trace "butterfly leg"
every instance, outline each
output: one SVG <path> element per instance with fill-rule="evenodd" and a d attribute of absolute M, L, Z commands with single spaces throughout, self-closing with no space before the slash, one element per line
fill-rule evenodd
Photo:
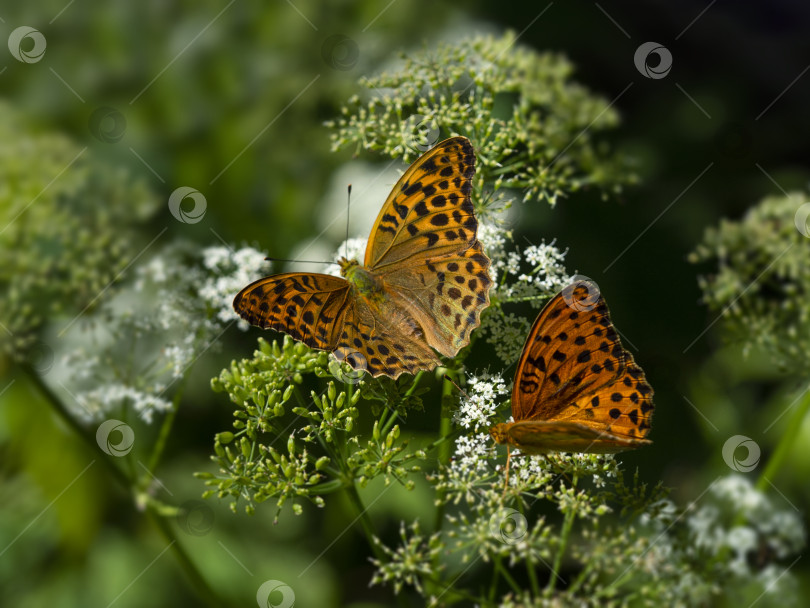
<path fill-rule="evenodd" d="M 504 486 L 502 494 L 502 499 L 505 497 L 506 491 L 508 487 L 508 483 L 509 473 L 511 454 L 510 447 L 507 443 L 507 457 L 506 464 L 505 479 Z"/>

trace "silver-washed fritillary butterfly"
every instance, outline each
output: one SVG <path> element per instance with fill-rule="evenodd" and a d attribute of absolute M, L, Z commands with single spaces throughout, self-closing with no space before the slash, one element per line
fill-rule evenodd
<path fill-rule="evenodd" d="M 356 260 L 340 259 L 342 278 L 328 275 L 296 272 L 268 276 L 247 286 L 234 298 L 234 308 L 241 317 L 256 326 L 282 331 L 314 348 L 332 351 L 338 359 L 347 361 L 354 369 L 366 370 L 374 376 L 397 377 L 402 373 L 434 369 L 440 362 L 433 349 L 450 358 L 469 343 L 471 331 L 479 325 L 481 312 L 488 306 L 491 281 L 488 271 L 490 262 L 477 238 L 477 223 L 471 198 L 475 156 L 472 145 L 466 137 L 454 137 L 441 142 L 414 162 L 400 178 L 385 202 L 373 226 L 362 265 Z"/>

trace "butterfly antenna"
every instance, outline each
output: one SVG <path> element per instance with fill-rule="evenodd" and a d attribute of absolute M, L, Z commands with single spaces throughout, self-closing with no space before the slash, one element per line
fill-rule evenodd
<path fill-rule="evenodd" d="M 266 261 L 285 262 L 311 263 L 316 264 L 338 264 L 338 262 L 330 261 L 317 261 L 309 260 L 287 259 L 277 258 L 268 256 L 264 258 Z"/>
<path fill-rule="evenodd" d="M 349 225 L 350 201 L 352 185 L 349 183 L 347 191 L 347 211 L 346 234 L 346 238 L 344 242 L 344 257 L 348 258 L 348 251 L 349 229 Z"/>
<path fill-rule="evenodd" d="M 468 394 L 447 374 L 444 374 L 444 380 L 445 380 L 452 384 L 464 397 L 468 399 L 470 398 Z"/>

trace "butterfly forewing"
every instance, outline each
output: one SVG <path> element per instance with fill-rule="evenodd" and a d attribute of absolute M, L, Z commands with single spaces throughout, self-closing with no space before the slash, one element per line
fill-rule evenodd
<path fill-rule="evenodd" d="M 625 351 L 626 362 L 622 373 L 615 382 L 603 387 L 592 395 L 587 395 L 578 401 L 573 407 L 560 413 L 560 418 L 579 423 L 598 430 L 604 429 L 625 440 L 634 441 L 643 439 L 650 432 L 652 415 L 654 407 L 652 401 L 653 391 L 640 367 L 636 364 L 631 354 Z"/>
<path fill-rule="evenodd" d="M 593 283 L 582 281 L 567 286 L 546 305 L 533 325 L 519 361 L 512 397 L 512 412 L 515 420 L 548 419 L 557 417 L 561 411 L 578 401 L 584 395 L 593 393 L 616 379 L 623 372 L 625 357 L 618 335 L 611 322 L 606 303 Z"/>
<path fill-rule="evenodd" d="M 263 278 L 247 286 L 235 297 L 233 305 L 237 313 L 248 322 L 262 328 L 282 331 L 314 348 L 329 350 L 334 349 L 339 339 L 338 329 L 342 327 L 344 318 L 352 303 L 349 297 L 349 283 L 344 279 L 328 275 L 304 273 L 286 273 Z"/>
<path fill-rule="evenodd" d="M 475 171 L 475 156 L 471 143 L 465 137 L 454 137 L 439 143 L 410 166 L 397 183 L 380 211 L 371 234 L 365 257 L 365 266 L 382 275 L 388 272 L 421 263 L 424 259 L 457 253 L 469 247 L 476 239 L 477 224 L 471 199 L 472 181 Z"/>
<path fill-rule="evenodd" d="M 632 449 L 652 442 L 644 438 L 649 433 L 653 408 L 651 387 L 630 353 L 624 350 L 610 318 L 607 306 L 597 287 L 591 281 L 576 281 L 565 288 L 546 305 L 533 326 L 518 364 L 512 398 L 513 423 L 497 424 L 490 432 L 495 441 L 512 444 L 527 453 L 546 453 L 552 451 L 611 453 Z"/>

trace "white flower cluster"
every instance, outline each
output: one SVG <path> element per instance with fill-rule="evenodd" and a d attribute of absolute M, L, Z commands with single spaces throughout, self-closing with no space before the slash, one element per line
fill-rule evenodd
<path fill-rule="evenodd" d="M 506 251 L 507 242 L 512 242 L 512 233 L 496 225 L 482 222 L 479 226 L 478 236 L 491 260 L 490 273 L 499 299 L 510 302 L 531 301 L 539 305 L 541 296 L 548 295 L 556 292 L 569 283 L 571 278 L 564 266 L 566 252 L 558 250 L 553 241 L 549 244 L 530 245 L 521 252 L 519 246 L 512 251 Z M 530 268 L 524 272 L 525 265 Z"/>
<path fill-rule="evenodd" d="M 654 575 L 659 575 L 674 563 L 699 561 L 701 553 L 719 559 L 728 574 L 744 584 L 755 582 L 768 593 L 780 593 L 784 591 L 779 585 L 792 583 L 783 565 L 778 563 L 801 551 L 805 544 L 805 533 L 800 516 L 795 510 L 781 507 L 767 495 L 757 490 L 748 478 L 737 473 L 715 480 L 700 506 L 687 514 L 685 521 L 688 539 L 685 544 L 667 531 L 681 518 L 670 501 L 665 501 L 654 517 L 641 517 L 641 524 L 651 523 L 660 530 L 655 542 L 645 554 L 641 565 Z M 756 563 L 761 556 L 762 562 Z"/>
<path fill-rule="evenodd" d="M 747 556 L 758 549 L 763 542 L 776 559 L 783 559 L 799 551 L 805 545 L 805 534 L 799 514 L 794 510 L 779 508 L 770 497 L 756 489 L 746 476 L 735 474 L 719 479 L 712 487 L 711 491 L 716 503 L 700 507 L 689 520 L 689 526 L 692 531 L 696 545 L 709 550 L 716 550 L 721 547 L 728 547 L 734 552 L 734 559 L 731 565 L 733 571 L 740 576 L 749 576 L 753 574 L 748 563 Z M 745 520 L 744 524 L 724 525 L 724 514 L 732 510 Z"/>
<path fill-rule="evenodd" d="M 454 422 L 470 432 L 456 439 L 454 458 L 451 463 L 451 470 L 468 475 L 486 470 L 487 457 L 492 448 L 488 432 L 501 401 L 509 392 L 505 382 L 500 375 L 483 374 L 479 377 L 474 376 L 468 379 L 469 390 L 454 415 Z"/>
<path fill-rule="evenodd" d="M 235 313 L 232 303 L 235 295 L 243 288 L 260 277 L 260 270 L 268 268 L 264 254 L 252 248 L 247 247 L 234 251 L 225 247 L 210 247 L 202 250 L 203 266 L 208 271 L 198 293 L 214 311 L 219 322 L 225 324 L 238 319 L 240 329 L 245 330 L 250 326 Z"/>
<path fill-rule="evenodd" d="M 564 287 L 571 279 L 564 266 L 565 252 L 559 250 L 553 243 L 527 246 L 522 252 L 518 247 L 511 251 L 506 250 L 507 243 L 512 241 L 512 234 L 497 225 L 480 222 L 478 235 L 491 262 L 490 272 L 494 286 L 491 293 L 491 299 L 495 305 L 482 317 L 482 329 L 486 335 L 487 342 L 492 345 L 497 356 L 506 364 L 514 362 L 521 350 L 530 326 L 529 320 L 504 311 L 503 304 L 529 301 L 534 307 L 539 307 L 550 296 Z"/>
<path fill-rule="evenodd" d="M 234 251 L 226 247 L 216 246 L 200 250 L 188 243 L 175 243 L 154 256 L 137 270 L 134 284 L 124 288 L 98 312 L 103 322 L 102 331 L 74 331 L 67 342 L 73 344 L 71 351 L 63 360 L 62 383 L 82 408 L 75 411 L 76 416 L 93 422 L 118 413 L 124 408 L 131 408 L 148 424 L 155 414 L 167 411 L 172 405 L 165 395 L 177 380 L 184 377 L 193 364 L 217 339 L 228 325 L 238 319 L 232 305 L 235 293 L 259 277 L 267 267 L 262 253 L 248 247 Z M 128 356 L 120 357 L 122 343 L 128 346 Z M 248 324 L 240 319 L 241 327 L 248 328 Z"/>
<path fill-rule="evenodd" d="M 150 392 L 139 390 L 131 386 L 119 383 L 112 383 L 96 387 L 92 390 L 82 393 L 81 404 L 86 410 L 85 414 L 90 416 L 94 420 L 99 420 L 105 417 L 108 413 L 119 412 L 125 407 L 131 407 L 145 423 L 151 423 L 155 412 L 165 413 L 172 408 L 172 403 L 161 397 Z"/>

